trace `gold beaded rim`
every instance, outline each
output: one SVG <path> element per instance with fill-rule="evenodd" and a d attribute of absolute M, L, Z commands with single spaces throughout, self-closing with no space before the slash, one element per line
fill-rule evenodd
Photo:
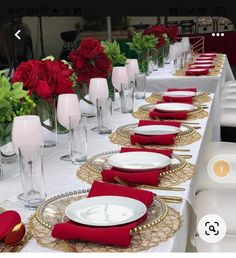
<path fill-rule="evenodd" d="M 86 163 L 85 164 L 86 167 L 93 172 L 99 174 L 101 174 L 101 170 L 94 167 L 93 163 L 92 163 L 94 159 L 96 159 L 102 156 L 105 156 L 111 154 L 115 154 L 119 153 L 119 150 L 113 150 L 115 151 L 110 151 L 98 154 L 88 159 Z M 179 161 L 179 164 L 177 165 L 171 165 L 173 166 L 177 166 L 177 167 L 169 169 L 169 170 L 161 172 L 160 175 L 160 176 L 167 175 L 174 173 L 181 170 L 187 165 L 187 161 L 184 159 L 175 154 L 171 154 L 173 155 L 171 156 Z"/>
<path fill-rule="evenodd" d="M 71 197 L 77 195 L 85 194 L 89 192 L 91 190 L 89 189 L 80 190 L 71 192 L 64 193 L 59 195 L 57 195 L 47 200 L 41 205 L 37 208 L 35 215 L 36 218 L 39 223 L 46 228 L 50 230 L 52 229 L 54 225 L 52 225 L 43 220 L 42 216 L 41 215 L 46 206 L 47 206 L 51 203 L 57 200 L 66 198 Z M 141 225 L 134 228 L 130 231 L 130 234 L 134 234 L 140 231 L 145 230 L 154 226 L 161 222 L 167 215 L 169 210 L 169 208 L 167 204 L 162 200 L 156 196 L 154 198 L 154 202 L 158 203 L 161 207 L 164 212 L 163 213 L 161 216 L 159 216 L 154 220 L 152 222 Z"/>

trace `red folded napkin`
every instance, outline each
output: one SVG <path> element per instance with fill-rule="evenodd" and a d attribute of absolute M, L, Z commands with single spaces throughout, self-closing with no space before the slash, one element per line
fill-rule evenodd
<path fill-rule="evenodd" d="M 215 53 L 203 53 L 199 55 L 201 56 L 199 57 L 214 57 L 214 58 L 218 55 Z"/>
<path fill-rule="evenodd" d="M 203 69 L 190 69 L 186 70 L 186 76 L 194 76 L 207 75 L 209 73 L 209 69 L 205 69 L 205 68 Z"/>
<path fill-rule="evenodd" d="M 207 64 L 208 64 L 212 65 L 213 63 L 214 62 L 210 61 L 205 60 L 207 61 L 202 60 L 200 61 L 196 61 L 195 60 L 194 65 Z"/>
<path fill-rule="evenodd" d="M 195 92 L 198 90 L 195 88 L 171 88 L 167 89 L 167 92 L 176 91 L 191 91 Z"/>
<path fill-rule="evenodd" d="M 176 134 L 160 135 L 150 136 L 144 135 L 134 134 L 130 136 L 130 140 L 133 145 L 134 145 L 137 143 L 146 145 L 151 144 L 168 145 L 174 144 L 175 140 L 175 138 Z"/>
<path fill-rule="evenodd" d="M 208 69 L 212 69 L 216 66 L 212 64 L 207 65 L 209 64 L 203 65 L 204 64 L 200 65 L 202 64 L 197 65 L 199 64 L 195 65 L 190 65 L 189 68 L 193 69 L 191 68 L 196 69 L 205 69 L 203 68 Z"/>
<path fill-rule="evenodd" d="M 21 222 L 21 218 L 19 214 L 15 211 L 11 210 L 9 210 L 0 214 L 0 240 L 7 236 L 7 234 L 11 232 L 14 227 Z"/>
<path fill-rule="evenodd" d="M 140 171 L 134 172 L 127 172 L 121 171 L 117 169 L 111 168 L 113 169 L 107 169 L 102 171 L 102 177 L 103 181 L 108 182 L 114 182 L 116 181 L 115 178 L 117 176 L 121 179 L 125 181 L 125 182 L 137 184 L 153 185 L 155 186 L 159 185 L 160 181 L 159 177 L 161 172 L 167 170 L 158 170 L 158 169 L 150 171 L 138 172 Z"/>
<path fill-rule="evenodd" d="M 143 217 L 133 222 L 124 225 L 108 227 L 96 227 L 88 226 L 77 223 L 70 221 L 66 223 L 60 223 L 55 225 L 51 233 L 53 237 L 66 240 L 74 240 L 79 239 L 83 241 L 86 241 L 111 245 L 125 247 L 129 247 L 132 240 L 132 235 L 131 237 L 130 230 L 131 230 L 142 222 L 146 218 L 146 214 Z M 88 197 L 112 195 L 128 197 L 136 199 L 142 202 L 147 206 L 148 206 L 152 203 L 154 195 L 152 192 L 113 184 L 110 184 L 102 182 L 94 181 L 90 190 Z"/>
<path fill-rule="evenodd" d="M 188 115 L 188 112 L 184 111 L 170 112 L 162 112 L 158 110 L 155 109 L 149 112 L 149 117 L 153 119 L 158 119 L 156 118 L 164 119 L 162 118 L 167 119 L 179 119 L 183 120 L 187 119 Z"/>
<path fill-rule="evenodd" d="M 141 148 L 124 147 L 123 147 L 122 147 L 120 151 L 120 153 L 131 152 L 135 152 L 133 151 L 138 152 L 139 151 L 144 152 L 142 151 L 146 152 L 150 152 L 162 154 L 167 156 L 171 158 L 171 157 L 173 153 L 173 151 L 172 150 L 162 149 L 157 149 L 159 150 L 155 149 Z"/>
<path fill-rule="evenodd" d="M 140 120 L 138 124 L 138 126 L 153 125 L 168 125 L 172 126 L 179 127 L 181 126 L 181 122 L 171 121 L 160 121 L 144 120 Z"/>
<path fill-rule="evenodd" d="M 193 97 L 175 97 L 167 96 L 163 96 L 163 100 L 166 102 L 177 102 L 181 103 L 192 104 L 193 102 Z"/>
<path fill-rule="evenodd" d="M 202 56 L 204 57 L 200 57 L 196 59 L 197 61 L 208 60 L 209 60 L 213 61 L 215 58 L 216 57 L 208 56 L 210 57 L 206 56 Z"/>

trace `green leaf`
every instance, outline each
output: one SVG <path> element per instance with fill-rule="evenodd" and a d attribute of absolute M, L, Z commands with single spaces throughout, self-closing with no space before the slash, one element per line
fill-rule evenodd
<path fill-rule="evenodd" d="M 120 47 L 116 40 L 112 41 L 114 42 L 106 41 L 101 41 L 101 43 L 104 48 L 104 52 L 108 57 L 111 61 L 113 66 L 120 64 L 124 65 L 126 62 L 126 58 L 124 54 L 120 52 Z"/>

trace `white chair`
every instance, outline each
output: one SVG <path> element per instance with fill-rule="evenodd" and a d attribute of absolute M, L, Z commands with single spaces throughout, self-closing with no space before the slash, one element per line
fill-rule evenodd
<path fill-rule="evenodd" d="M 198 253 L 199 252 L 236 252 L 236 235 L 229 235 L 227 234 L 222 240 L 216 243 L 208 243 L 202 240 L 199 236 L 195 237 L 195 245 Z"/>
<path fill-rule="evenodd" d="M 229 99 L 222 99 L 220 103 L 220 107 L 221 109 L 226 108 L 230 108 L 234 109 L 235 107 L 235 116 L 236 114 L 236 99 L 231 99 L 231 98 Z"/>
<path fill-rule="evenodd" d="M 220 94 L 220 98 L 221 100 L 228 99 L 235 99 L 236 101 L 236 87 L 235 90 L 233 90 L 225 91 Z"/>
<path fill-rule="evenodd" d="M 234 176 L 235 180 L 233 184 L 232 179 L 227 182 L 227 177 L 217 177 L 215 173 L 215 167 L 217 160 L 226 160 L 229 164 L 232 169 L 234 165 L 231 161 L 227 161 L 231 159 L 232 155 L 235 155 L 235 163 L 236 161 L 236 143 L 228 142 L 212 142 L 206 144 L 201 153 L 199 159 L 202 161 L 198 164 L 196 175 L 195 173 L 196 179 L 196 191 L 198 192 L 209 189 L 227 189 L 236 190 L 236 169 L 228 172 L 233 174 L 230 174 L 227 176 Z M 236 127 L 236 121 L 235 124 Z M 235 166 L 236 168 L 236 162 Z M 227 157 L 228 154 L 228 159 Z"/>

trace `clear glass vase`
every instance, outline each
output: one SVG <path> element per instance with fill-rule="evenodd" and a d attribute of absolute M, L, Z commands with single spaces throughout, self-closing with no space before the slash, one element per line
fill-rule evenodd
<path fill-rule="evenodd" d="M 159 48 L 158 51 L 158 67 L 164 67 L 164 46 L 163 46 Z"/>
<path fill-rule="evenodd" d="M 11 141 L 12 121 L 7 123 L 0 123 L 0 180 L 10 177 L 10 176 L 15 174 L 18 170 L 18 162 L 17 164 L 18 158 L 15 152 L 11 143 Z"/>
<path fill-rule="evenodd" d="M 139 69 L 141 73 L 146 73 L 144 74 L 148 75 L 149 69 L 149 51 L 145 51 L 145 52 L 138 53 L 138 59 Z"/>
<path fill-rule="evenodd" d="M 166 45 L 164 45 L 164 62 L 165 64 L 169 64 L 170 62 L 169 57 L 169 53 L 170 45 L 168 44 Z"/>
<path fill-rule="evenodd" d="M 55 100 L 47 101 L 43 99 L 40 99 L 37 103 L 36 109 L 37 111 L 37 115 L 40 117 L 41 123 L 43 127 L 44 143 L 44 147 L 51 147 L 56 146 L 57 142 L 57 133 L 58 125 L 56 111 L 56 102 Z"/>
<path fill-rule="evenodd" d="M 112 78 L 111 74 L 110 74 L 107 81 L 108 83 L 109 94 L 109 98 L 110 98 L 113 100 L 111 101 L 115 101 L 115 89 L 112 83 Z"/>
<path fill-rule="evenodd" d="M 153 67 L 153 71 L 157 71 L 158 69 L 158 50 L 156 49 L 150 52 L 150 59 L 152 62 Z"/>

